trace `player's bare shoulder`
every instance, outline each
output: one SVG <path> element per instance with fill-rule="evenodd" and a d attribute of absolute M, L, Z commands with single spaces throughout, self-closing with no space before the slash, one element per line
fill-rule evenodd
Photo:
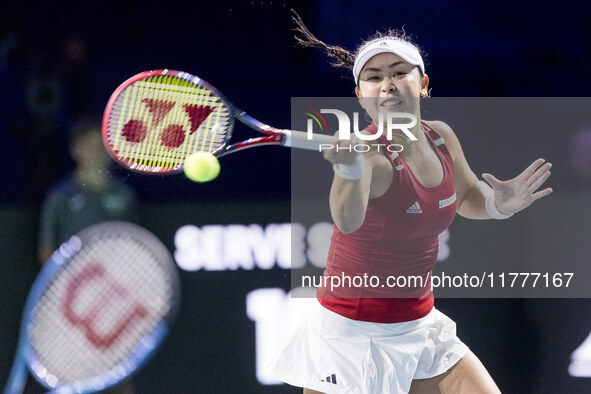
<path fill-rule="evenodd" d="M 425 123 L 439 133 L 443 138 L 448 137 L 452 135 L 456 136 L 455 135 L 451 127 L 446 123 L 442 121 L 438 120 L 423 120 L 421 121 Z"/>
<path fill-rule="evenodd" d="M 442 121 L 438 120 L 423 120 L 424 124 L 425 123 L 437 132 L 443 139 L 452 156 L 455 160 L 458 154 L 461 154 L 461 149 L 460 144 L 456 135 L 451 127 L 446 123 Z"/>

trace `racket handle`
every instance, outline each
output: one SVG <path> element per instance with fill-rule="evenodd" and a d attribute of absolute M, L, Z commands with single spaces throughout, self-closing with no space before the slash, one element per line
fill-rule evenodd
<path fill-rule="evenodd" d="M 333 145 L 336 139 L 335 137 L 326 135 L 314 134 L 313 133 L 312 138 L 308 138 L 308 133 L 304 132 L 297 131 L 283 130 L 286 136 L 282 144 L 283 146 L 296 148 L 301 149 L 312 150 L 320 152 L 323 145 L 325 149 L 329 147 L 325 145 Z"/>
<path fill-rule="evenodd" d="M 19 394 L 23 393 L 26 384 L 27 376 L 27 369 L 26 362 L 23 355 L 19 344 L 15 358 L 12 367 L 9 378 L 3 393 L 6 394 Z"/>

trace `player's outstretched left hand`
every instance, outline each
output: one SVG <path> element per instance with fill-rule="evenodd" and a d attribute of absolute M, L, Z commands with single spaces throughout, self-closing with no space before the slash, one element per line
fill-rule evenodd
<path fill-rule="evenodd" d="M 508 181 L 500 181 L 492 175 L 487 173 L 482 174 L 483 178 L 492 188 L 494 192 L 494 198 L 496 207 L 503 213 L 510 214 L 523 210 L 539 198 L 549 195 L 553 191 L 550 187 L 540 191 L 537 191 L 550 176 L 551 163 L 544 164 L 545 160 L 540 158 L 536 160 L 518 176 Z"/>

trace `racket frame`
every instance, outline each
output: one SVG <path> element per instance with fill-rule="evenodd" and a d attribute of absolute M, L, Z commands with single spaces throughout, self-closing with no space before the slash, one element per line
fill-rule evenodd
<path fill-rule="evenodd" d="M 104 373 L 91 379 L 84 381 L 54 384 L 50 375 L 42 364 L 27 338 L 27 328 L 33 317 L 32 312 L 45 293 L 57 273 L 64 264 L 68 264 L 96 234 L 103 232 L 116 226 L 120 229 L 128 228 L 132 234 L 136 234 L 152 248 L 157 247 L 156 253 L 161 257 L 172 260 L 169 253 L 159 239 L 148 231 L 137 225 L 125 222 L 106 222 L 92 226 L 70 238 L 56 250 L 42 268 L 32 286 L 26 300 L 20 329 L 17 349 L 10 376 L 3 394 L 21 393 L 26 383 L 28 369 L 35 379 L 46 388 L 58 393 L 86 393 L 105 389 L 127 379 L 144 366 L 156 352 L 169 332 L 178 312 L 180 301 L 180 280 L 176 273 L 171 275 L 173 282 L 171 300 L 171 307 L 166 315 L 133 350 L 128 358 Z"/>
<path fill-rule="evenodd" d="M 146 174 L 165 175 L 179 173 L 183 171 L 184 164 L 168 168 L 165 172 L 160 167 L 153 168 L 135 163 L 130 160 L 121 157 L 115 152 L 108 139 L 110 115 L 118 98 L 125 89 L 140 80 L 151 77 L 167 75 L 180 78 L 194 85 L 204 87 L 216 95 L 229 110 L 230 114 L 224 143 L 211 153 L 219 158 L 231 153 L 254 147 L 271 145 L 291 147 L 293 142 L 297 139 L 300 143 L 294 143 L 294 147 L 311 150 L 319 150 L 319 145 L 323 143 L 333 143 L 334 137 L 314 134 L 315 142 L 308 138 L 308 134 L 304 132 L 275 128 L 254 118 L 234 105 L 217 89 L 201 78 L 185 72 L 166 69 L 158 69 L 139 73 L 128 79 L 117 88 L 109 100 L 105 109 L 102 127 L 104 144 L 109 155 L 119 164 L 133 171 Z M 265 135 L 247 139 L 236 143 L 228 144 L 232 136 L 235 119 Z"/>

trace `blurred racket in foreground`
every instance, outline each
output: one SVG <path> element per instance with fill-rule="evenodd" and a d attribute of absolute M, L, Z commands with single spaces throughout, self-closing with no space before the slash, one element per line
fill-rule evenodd
<path fill-rule="evenodd" d="M 247 148 L 265 145 L 277 145 L 319 151 L 320 144 L 335 141 L 332 136 L 314 134 L 311 140 L 305 132 L 277 129 L 262 123 L 234 106 L 211 85 L 197 77 L 187 73 L 167 69 L 142 72 L 125 81 L 112 95 L 107 105 L 103 119 L 103 140 L 109 154 L 122 166 L 141 173 L 162 175 L 181 172 L 186 158 L 192 153 L 200 151 L 211 153 L 218 157 Z M 229 145 L 235 118 L 243 123 L 265 135 Z"/>
<path fill-rule="evenodd" d="M 21 393 L 27 380 L 27 366 L 34 377 L 45 387 L 58 393 L 89 392 L 104 389 L 125 379 L 145 363 L 167 334 L 177 311 L 180 298 L 179 278 L 172 257 L 164 245 L 148 231 L 134 224 L 123 222 L 106 222 L 88 228 L 72 237 L 55 252 L 39 273 L 29 293 L 25 306 L 17 352 L 5 394 Z"/>

